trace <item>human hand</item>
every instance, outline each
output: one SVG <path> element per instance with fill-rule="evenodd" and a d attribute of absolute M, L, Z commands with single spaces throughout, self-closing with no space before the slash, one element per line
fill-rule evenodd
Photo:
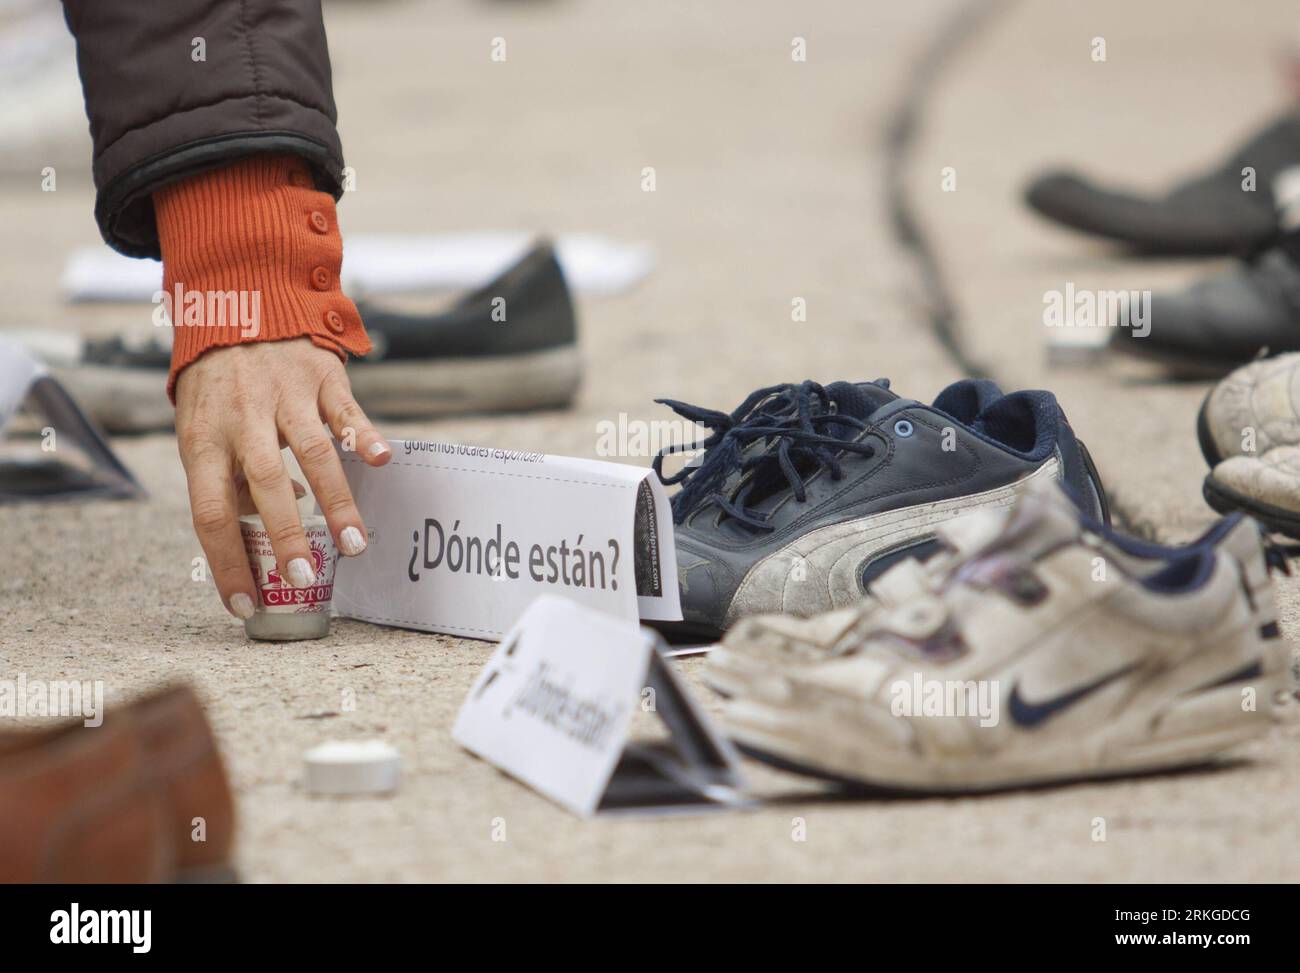
<path fill-rule="evenodd" d="M 180 373 L 176 386 L 176 426 L 180 456 L 186 472 L 193 524 L 224 604 L 235 617 L 250 618 L 256 603 L 255 591 L 238 521 L 242 497 L 262 516 L 282 577 L 298 588 L 314 581 L 309 549 L 299 517 L 294 488 L 281 457 L 281 445 L 288 445 L 296 456 L 322 510 L 341 555 L 354 556 L 365 550 L 367 535 L 325 424 L 341 442 L 349 442 L 370 466 L 382 466 L 391 459 L 391 449 L 354 400 L 342 362 L 336 354 L 302 339 L 251 343 L 209 350 Z"/>

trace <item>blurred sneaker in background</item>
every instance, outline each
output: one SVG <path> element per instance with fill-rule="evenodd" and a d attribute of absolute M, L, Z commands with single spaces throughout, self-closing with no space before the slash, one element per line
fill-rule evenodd
<path fill-rule="evenodd" d="M 1261 454 L 1281 445 L 1300 445 L 1300 353 L 1290 353 L 1257 360 L 1236 369 L 1216 384 L 1206 395 L 1197 417 L 1197 436 L 1203 455 L 1211 467 L 1232 456 Z"/>
<path fill-rule="evenodd" d="M 1283 445 L 1259 453 L 1232 456 L 1216 465 L 1207 476 L 1203 485 L 1203 494 L 1208 504 L 1218 512 L 1244 511 L 1259 521 L 1268 529 L 1300 540 L 1300 446 Z"/>
<path fill-rule="evenodd" d="M 1220 255 L 1240 253 L 1257 247 L 1274 232 L 1276 203 L 1274 193 L 1275 178 L 1288 167 L 1300 165 L 1300 115 L 1288 114 L 1269 125 L 1214 170 L 1182 182 L 1162 197 L 1103 188 L 1084 176 L 1068 171 L 1052 171 L 1039 176 L 1026 188 L 1025 199 L 1032 209 L 1055 222 L 1086 233 L 1123 243 L 1143 252 L 1164 255 Z M 1253 170 L 1253 182 L 1248 181 L 1247 167 Z"/>
<path fill-rule="evenodd" d="M 413 315 L 384 310 L 360 300 L 357 305 L 376 350 L 365 358 L 349 363 L 348 370 L 354 396 L 370 416 L 381 418 L 417 418 L 461 413 L 523 411 L 567 406 L 577 393 L 581 378 L 575 307 L 562 269 L 550 242 L 541 242 L 501 276 L 458 301 L 450 310 L 436 314 Z"/>
<path fill-rule="evenodd" d="M 372 418 L 420 418 L 469 413 L 516 411 L 563 407 L 575 397 L 581 380 L 576 315 L 570 291 L 551 244 L 543 240 L 498 278 L 458 300 L 449 310 L 428 314 L 399 313 L 359 301 L 357 305 L 375 349 L 367 358 L 349 361 L 347 369 L 355 399 Z M 123 336 L 84 340 L 56 335 L 38 335 L 30 342 L 89 415 L 110 433 L 125 433 L 172 429 L 175 416 L 164 391 L 171 354 L 170 331 L 158 329 L 141 340 Z"/>
<path fill-rule="evenodd" d="M 1201 542 L 1181 549 L 1154 573 L 1134 574 L 1122 560 L 1101 557 L 1077 509 L 1055 483 L 1035 483 L 1009 511 L 980 515 L 1000 521 L 997 529 L 934 591 L 921 593 L 856 634 L 853 652 L 788 673 L 775 690 L 729 700 L 724 719 L 731 736 L 748 754 L 789 770 L 859 786 L 922 792 L 980 791 L 1158 771 L 1203 764 L 1229 748 L 1256 739 L 1271 728 L 1276 695 L 1286 687 L 1290 653 L 1277 628 L 1269 585 L 1250 595 L 1243 565 L 1214 544 Z M 1266 573 L 1264 548 L 1257 534 L 1249 562 Z M 1260 597 L 1269 621 L 1261 626 Z"/>
<path fill-rule="evenodd" d="M 1275 353 L 1300 350 L 1300 227 L 1279 233 L 1271 244 L 1236 267 L 1196 283 L 1181 293 L 1154 294 L 1148 311 L 1150 328 L 1115 327 L 1109 347 L 1120 352 L 1161 363 L 1180 373 L 1220 375 L 1259 356 L 1264 351 Z"/>
<path fill-rule="evenodd" d="M 1203 495 L 1211 507 L 1222 512 L 1237 510 L 1248 512 L 1269 529 L 1300 539 L 1300 352 L 1256 360 L 1233 371 L 1208 392 L 1197 418 L 1198 441 L 1211 471 L 1203 483 Z"/>

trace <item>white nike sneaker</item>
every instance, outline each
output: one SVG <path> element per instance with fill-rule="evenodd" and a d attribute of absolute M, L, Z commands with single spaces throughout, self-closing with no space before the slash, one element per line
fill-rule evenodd
<path fill-rule="evenodd" d="M 1237 368 L 1213 387 L 1202 404 L 1197 421 L 1198 437 L 1203 454 L 1212 468 L 1228 457 L 1240 455 L 1260 455 L 1280 445 L 1300 445 L 1300 351 L 1255 361 Z"/>
<path fill-rule="evenodd" d="M 938 528 L 935 533 L 941 549 L 924 562 L 910 557 L 897 562 L 868 585 L 864 596 L 855 605 L 807 617 L 784 614 L 763 614 L 740 620 L 709 653 L 704 679 L 716 691 L 729 697 L 743 694 L 753 682 L 789 668 L 826 660 L 837 652 L 853 631 L 867 624 L 877 611 L 900 607 L 913 598 L 936 589 L 948 572 L 1000 529 L 1008 508 L 984 510 L 957 518 Z"/>
<path fill-rule="evenodd" d="M 936 531 L 943 548 L 926 562 L 904 559 L 876 579 L 858 605 L 808 618 L 771 614 L 740 620 L 710 652 L 704 678 L 713 689 L 728 697 L 754 692 L 757 682 L 780 677 L 790 670 L 854 652 L 862 643 L 862 636 L 883 613 L 903 606 L 915 598 L 939 590 L 946 578 L 968 558 L 991 541 L 1005 528 L 1010 511 L 1006 508 L 971 514 L 945 524 Z M 1276 608 L 1257 523 L 1239 514 L 1223 518 L 1189 546 L 1167 547 L 1129 538 L 1098 525 L 1084 525 L 1080 537 L 1083 544 L 1094 549 L 1094 556 L 1118 563 L 1131 575 L 1153 575 L 1196 545 L 1212 545 L 1236 560 L 1246 579 L 1259 626 L 1276 625 Z"/>
<path fill-rule="evenodd" d="M 1214 543 L 1193 543 L 1148 577 L 1135 573 L 1121 560 L 1100 554 L 1066 496 L 1055 489 L 1035 489 L 1015 504 L 998 536 L 963 561 L 943 582 L 900 607 L 879 612 L 852 652 L 758 683 L 758 692 L 729 701 L 725 719 L 733 739 L 750 754 L 786 768 L 859 785 L 934 792 L 984 790 L 1161 770 L 1201 763 L 1268 730 L 1289 654 L 1274 624 L 1261 627 L 1246 566 Z M 1264 564 L 1259 540 L 1256 555 L 1247 560 Z"/>

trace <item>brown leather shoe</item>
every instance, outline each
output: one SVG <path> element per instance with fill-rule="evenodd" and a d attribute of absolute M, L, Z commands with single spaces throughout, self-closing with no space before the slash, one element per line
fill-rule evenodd
<path fill-rule="evenodd" d="M 147 754 L 128 720 L 92 729 L 77 725 L 39 733 L 5 734 L 0 760 L 0 880 L 7 883 L 58 883 L 151 882 L 166 880 L 173 871 L 174 843 L 163 797 L 144 772 Z"/>
<path fill-rule="evenodd" d="M 188 686 L 176 686 L 157 692 L 133 704 L 128 711 L 148 758 L 146 772 L 153 784 L 163 792 L 174 836 L 176 877 L 180 881 L 232 881 L 236 877 L 231 865 L 235 827 L 235 809 L 228 779 L 203 708 L 194 692 Z"/>
<path fill-rule="evenodd" d="M 234 805 L 225 773 L 203 710 L 193 692 L 184 686 L 165 689 L 107 714 L 102 726 L 91 729 L 75 723 L 33 733 L 0 733 L 0 832 L 6 839 L 0 851 L 0 882 L 131 882 L 232 880 L 230 860 L 234 837 Z"/>

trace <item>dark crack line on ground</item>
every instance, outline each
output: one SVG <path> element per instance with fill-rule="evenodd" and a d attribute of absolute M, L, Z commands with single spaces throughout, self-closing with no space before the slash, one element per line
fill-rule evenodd
<path fill-rule="evenodd" d="M 941 348 L 967 377 L 999 379 L 994 370 L 976 357 L 963 340 L 960 315 L 938 254 L 927 235 L 907 189 L 907 174 L 916 140 L 923 127 L 928 102 L 947 68 L 979 38 L 980 34 L 1013 4 L 1014 0 L 973 0 L 961 6 L 946 22 L 912 64 L 900 100 L 887 125 L 885 141 L 884 190 L 895 239 L 917 268 L 926 323 Z M 1137 523 L 1124 506 L 1112 495 L 1108 497 L 1112 517 L 1123 530 L 1136 532 Z"/>

